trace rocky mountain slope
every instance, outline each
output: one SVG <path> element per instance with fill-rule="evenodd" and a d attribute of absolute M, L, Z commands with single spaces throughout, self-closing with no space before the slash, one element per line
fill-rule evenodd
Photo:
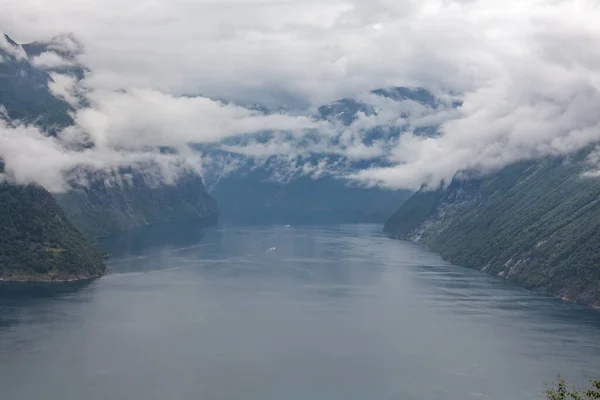
<path fill-rule="evenodd" d="M 550 158 L 539 161 L 528 161 L 507 167 L 494 174 L 484 177 L 457 176 L 446 188 L 419 191 L 406 201 L 386 223 L 384 230 L 388 235 L 417 242 L 440 254 L 449 261 L 458 265 L 482 270 L 516 282 L 528 288 L 548 293 L 569 300 L 600 307 L 600 179 L 584 175 L 591 168 L 586 161 L 587 151 L 567 158 Z"/>
<path fill-rule="evenodd" d="M 118 185 L 107 185 L 104 174 L 94 174 L 87 186 L 74 185 L 73 189 L 66 193 L 55 194 L 56 201 L 80 230 L 90 237 L 102 236 L 110 233 L 123 231 L 146 225 L 168 221 L 196 219 L 207 225 L 216 224 L 219 214 L 219 208 L 214 198 L 205 190 L 201 179 L 198 175 L 191 173 L 181 176 L 172 186 L 163 184 L 155 185 L 148 183 L 140 173 L 133 171 L 121 171 L 123 175 L 130 174 L 129 179 L 122 179 Z"/>

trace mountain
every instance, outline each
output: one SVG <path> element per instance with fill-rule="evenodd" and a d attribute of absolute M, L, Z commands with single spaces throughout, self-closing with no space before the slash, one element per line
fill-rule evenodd
<path fill-rule="evenodd" d="M 57 202 L 79 230 L 91 237 L 104 235 L 152 223 L 185 219 L 200 219 L 207 224 L 216 223 L 219 213 L 216 201 L 206 192 L 201 176 L 192 172 L 185 172 L 172 184 L 158 184 L 146 178 L 146 171 L 122 169 L 112 179 L 123 184 L 113 185 L 105 172 L 88 172 L 85 185 L 75 181 L 70 192 L 55 194 Z M 3 47 L 0 41 L 0 104 L 4 109 L 4 118 L 9 121 L 17 120 L 23 123 L 36 125 L 49 136 L 74 123 L 71 114 L 76 109 L 64 100 L 54 95 L 51 90 L 54 74 L 65 74 L 77 80 L 82 79 L 88 71 L 77 63 L 77 55 L 83 50 L 74 37 L 65 34 L 48 41 L 19 45 L 6 35 Z M 36 58 L 51 53 L 64 61 L 56 65 L 36 65 Z M 85 105 L 85 99 L 80 99 L 81 103 Z"/>
<path fill-rule="evenodd" d="M 72 106 L 52 94 L 49 85 L 53 81 L 50 74 L 51 70 L 37 68 L 30 62 L 23 47 L 18 45 L 9 37 L 4 34 L 5 44 L 13 48 L 4 49 L 0 45 L 0 105 L 5 109 L 0 115 L 9 120 L 17 120 L 35 124 L 51 134 L 73 123 L 72 117 L 68 114 L 74 110 Z"/>
<path fill-rule="evenodd" d="M 22 48 L 30 59 L 50 53 L 54 53 L 64 60 L 64 63 L 56 65 L 45 65 L 44 68 L 48 71 L 72 76 L 78 79 L 83 79 L 88 70 L 77 61 L 77 56 L 84 52 L 83 46 L 73 34 L 63 34 L 53 37 L 50 41 L 44 42 L 35 42 L 23 44 Z"/>
<path fill-rule="evenodd" d="M 276 156 L 262 162 L 256 162 L 234 154 L 220 154 L 221 157 L 236 165 L 234 172 L 223 172 L 226 167 L 205 172 L 205 180 L 210 193 L 218 202 L 223 222 L 232 224 L 323 224 L 364 223 L 383 223 L 386 219 L 397 207 L 399 203 L 410 196 L 410 191 L 363 187 L 329 174 L 317 176 L 304 174 L 301 167 L 298 171 L 288 173 L 280 170 L 286 168 Z M 327 155 L 316 154 L 294 160 L 300 165 L 318 166 L 320 160 L 326 159 Z"/>
<path fill-rule="evenodd" d="M 64 281 L 88 279 L 101 276 L 106 272 L 101 253 L 83 237 L 56 203 L 52 195 L 41 187 L 33 185 L 26 186 L 10 184 L 1 179 L 4 171 L 4 162 L 0 160 L 0 280 L 5 281 Z M 50 134 L 72 122 L 69 112 L 71 107 L 51 94 L 48 84 L 51 78 L 49 74 L 32 66 L 21 48 L 8 37 L 4 37 L 4 44 L 7 48 L 0 47 L 0 118 L 8 120 L 26 120 L 39 126 Z"/>
<path fill-rule="evenodd" d="M 422 189 L 405 202 L 387 222 L 384 229 L 385 233 L 396 238 L 411 240 L 439 253 L 447 260 L 458 265 L 481 270 L 516 282 L 528 288 L 548 293 L 568 300 L 600 307 L 600 179 L 585 176 L 590 166 L 586 161 L 588 150 L 565 158 L 548 158 L 543 160 L 522 162 L 505 168 L 489 176 L 460 174 L 446 187 L 435 190 Z"/>
<path fill-rule="evenodd" d="M 4 161 L 0 159 L 0 278 L 5 281 L 60 281 L 86 279 L 103 275 L 106 271 L 101 255 L 86 239 L 143 225 L 171 220 L 194 219 L 206 224 L 215 223 L 219 213 L 215 200 L 205 190 L 201 177 L 191 172 L 184 172 L 170 185 L 146 179 L 146 171 L 127 169 L 110 172 L 89 171 L 83 184 L 81 180 L 73 181 L 71 191 L 52 195 L 40 186 L 9 184 L 9 177 L 4 176 Z M 10 125 L 19 123 L 37 126 L 44 135 L 54 136 L 74 122 L 71 116 L 76 106 L 54 95 L 51 89 L 56 74 L 65 74 L 75 79 L 82 79 L 88 71 L 75 60 L 80 49 L 75 39 L 69 36 L 55 38 L 49 41 L 20 45 L 7 36 L 0 36 L 0 117 Z M 39 63 L 37 58 L 49 60 L 59 58 L 59 63 Z M 85 104 L 85 99 L 79 99 L 81 104 Z"/>
<path fill-rule="evenodd" d="M 73 184 L 73 189 L 66 193 L 55 194 L 56 201 L 80 230 L 90 237 L 102 236 L 111 233 L 124 231 L 145 225 L 169 221 L 194 219 L 206 225 L 216 224 L 219 214 L 219 208 L 216 201 L 204 188 L 202 180 L 197 174 L 189 173 L 181 175 L 173 185 L 163 184 L 150 184 L 139 171 L 121 170 L 119 174 L 130 178 L 120 180 L 119 185 L 107 185 L 107 174 L 96 173 L 89 177 L 89 182 L 86 186 Z"/>
<path fill-rule="evenodd" d="M 217 199 L 223 215 L 222 221 L 235 224 L 259 223 L 300 224 L 341 223 L 383 223 L 397 208 L 399 204 L 411 195 L 410 191 L 358 186 L 342 177 L 370 166 L 387 166 L 386 161 L 379 155 L 353 161 L 346 160 L 338 154 L 312 151 L 310 155 L 301 155 L 294 160 L 295 165 L 287 170 L 278 157 L 273 157 L 257 162 L 242 155 L 213 148 L 201 149 L 213 158 L 225 160 L 221 169 L 213 168 L 204 175 L 210 192 Z M 399 111 L 393 118 L 407 118 L 407 112 L 426 112 L 447 106 L 427 90 L 395 87 L 375 90 L 368 94 L 373 100 L 397 104 Z M 349 127 L 362 116 L 378 116 L 380 110 L 366 99 L 345 98 L 319 108 L 313 118 Z M 393 142 L 408 128 L 405 124 L 397 126 L 388 122 L 383 125 L 376 125 L 362 132 L 361 142 L 369 147 L 378 141 Z M 228 139 L 225 144 L 233 147 L 246 145 L 253 140 L 258 143 L 267 143 L 272 138 L 267 131 L 256 135 Z M 305 169 L 316 170 L 324 160 L 338 168 L 340 173 L 306 174 Z M 421 126 L 414 129 L 415 134 L 434 134 L 437 127 Z M 340 137 L 329 138 L 337 147 L 341 147 Z M 254 105 L 252 109 L 268 114 L 268 109 Z M 308 136 L 306 140 L 310 144 L 318 139 Z M 225 172 L 228 165 L 234 165 L 231 172 Z"/>
<path fill-rule="evenodd" d="M 348 126 L 358 119 L 360 113 L 368 116 L 377 114 L 378 110 L 373 105 L 361 100 L 349 98 L 344 98 L 331 104 L 325 105 L 318 108 L 318 116 L 323 119 L 340 121 Z M 440 104 L 439 99 L 425 89 L 419 88 L 394 87 L 390 88 L 382 88 L 371 91 L 372 95 L 397 102 L 408 100 L 430 108 L 437 108 Z M 454 104 L 455 107 L 460 104 Z"/>
<path fill-rule="evenodd" d="M 64 281 L 88 279 L 101 276 L 106 272 L 101 253 L 80 234 L 56 203 L 52 195 L 39 186 L 25 186 L 0 183 L 0 280 L 5 281 Z"/>
<path fill-rule="evenodd" d="M 288 182 L 278 182 L 269 179 L 263 171 L 250 171 L 243 173 L 235 173 L 214 185 L 211 192 L 219 204 L 222 214 L 221 220 L 226 223 L 237 224 L 329 224 L 352 223 L 382 223 L 397 207 L 399 203 L 410 195 L 409 192 L 348 186 L 347 183 L 330 178 L 297 177 Z"/>

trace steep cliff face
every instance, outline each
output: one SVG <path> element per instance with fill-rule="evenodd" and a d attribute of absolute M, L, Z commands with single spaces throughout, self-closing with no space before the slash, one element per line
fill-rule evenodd
<path fill-rule="evenodd" d="M 600 306 L 600 179 L 583 176 L 587 166 L 583 161 L 584 153 L 573 157 L 520 163 L 506 168 L 490 176 L 477 179 L 456 178 L 447 188 L 433 191 L 421 190 L 404 203 L 386 223 L 384 230 L 388 235 L 417 242 L 440 254 L 449 261 L 459 265 L 482 270 L 519 283 L 526 287 L 555 295 L 571 301 Z"/>
<path fill-rule="evenodd" d="M 78 228 L 88 236 L 93 237 L 126 230 L 145 225 L 168 221 L 198 219 L 200 223 L 211 225 L 217 222 L 220 211 L 214 198 L 207 193 L 200 177 L 192 173 L 181 176 L 172 185 L 161 183 L 151 185 L 140 173 L 133 171 L 121 171 L 122 176 L 117 180 L 108 180 L 106 174 L 95 174 L 91 177 L 87 186 L 76 186 L 69 192 L 55 195 L 57 202 Z"/>
<path fill-rule="evenodd" d="M 56 203 L 51 194 L 40 187 L 31 185 L 23 186 L 0 183 L 0 278 L 4 281 L 64 281 L 88 279 L 101 276 L 107 271 L 103 263 L 101 253 L 78 232 Z"/>

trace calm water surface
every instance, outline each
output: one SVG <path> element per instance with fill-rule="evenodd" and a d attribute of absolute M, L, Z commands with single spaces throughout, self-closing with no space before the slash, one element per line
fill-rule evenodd
<path fill-rule="evenodd" d="M 93 400 L 98 399 L 217 399 L 282 400 L 393 399 L 408 400 L 539 399 L 545 383 L 552 381 L 559 372 L 578 384 L 600 374 L 600 313 L 525 291 L 498 278 L 447 264 L 438 257 L 415 245 L 381 237 L 379 226 L 226 228 L 203 231 L 190 223 L 155 226 L 106 239 L 103 245 L 111 252 L 110 275 L 89 284 L 50 287 L 0 288 L 0 388 L 3 399 Z"/>

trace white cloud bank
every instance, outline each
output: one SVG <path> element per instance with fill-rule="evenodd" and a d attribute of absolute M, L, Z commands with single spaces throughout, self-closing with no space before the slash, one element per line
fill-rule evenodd
<path fill-rule="evenodd" d="M 188 142 L 209 142 L 246 132 L 268 129 L 293 131 L 292 139 L 260 145 L 254 142 L 247 152 L 284 154 L 306 151 L 298 147 L 301 137 L 317 128 L 323 135 L 309 151 L 326 151 L 350 157 L 381 155 L 393 166 L 367 168 L 351 175 L 362 182 L 400 188 L 417 188 L 423 183 L 434 185 L 464 168 L 491 170 L 522 159 L 569 153 L 600 140 L 600 24 L 600 3 L 590 0 L 339 0 L 317 1 L 281 0 L 163 0 L 118 2 L 114 0 L 60 0 L 44 3 L 19 0 L 2 0 L 3 8 L 12 10 L 0 16 L 0 26 L 22 42 L 51 36 L 60 30 L 74 32 L 86 46 L 86 52 L 77 57 L 93 70 L 83 85 L 89 90 L 90 107 L 75 113 L 76 127 L 63 134 L 66 139 L 89 134 L 101 150 L 138 152 L 148 146 L 170 146 L 185 149 Z M 180 97 L 199 94 L 245 102 L 258 102 L 295 108 L 294 114 L 308 114 L 315 107 L 342 97 L 360 95 L 371 89 L 404 85 L 426 88 L 437 94 L 452 94 L 464 100 L 460 111 L 413 112 L 409 121 L 402 117 L 398 106 L 387 104 L 377 117 L 364 117 L 347 129 L 316 122 L 305 116 L 262 116 L 239 107 L 225 105 L 203 98 Z M 409 132 L 400 139 L 368 144 L 362 142 L 364 128 L 387 115 L 387 124 L 406 124 Z M 440 134 L 430 138 L 411 134 L 411 130 L 429 119 L 440 123 Z M 70 101 L 68 85 L 63 81 L 54 91 Z M 337 135 L 344 140 L 332 141 L 328 138 Z"/>
<path fill-rule="evenodd" d="M 44 136 L 36 127 L 23 125 L 9 126 L 0 121 L 0 157 L 5 163 L 5 170 L 1 179 L 21 183 L 35 183 L 43 185 L 47 190 L 54 192 L 62 192 L 70 188 L 73 182 L 79 185 L 87 185 L 87 171 L 103 171 L 119 175 L 119 168 L 128 168 L 155 173 L 162 183 L 172 184 L 183 171 L 202 172 L 198 169 L 202 161 L 197 153 L 187 152 L 176 154 L 162 154 L 157 151 L 123 151 L 107 148 L 92 148 L 76 151 L 68 148 L 60 139 Z"/>
<path fill-rule="evenodd" d="M 68 67 L 73 65 L 73 62 L 65 59 L 55 52 L 51 51 L 47 51 L 42 53 L 39 55 L 32 58 L 31 62 L 34 66 L 45 69 L 51 69 L 63 67 Z"/>

